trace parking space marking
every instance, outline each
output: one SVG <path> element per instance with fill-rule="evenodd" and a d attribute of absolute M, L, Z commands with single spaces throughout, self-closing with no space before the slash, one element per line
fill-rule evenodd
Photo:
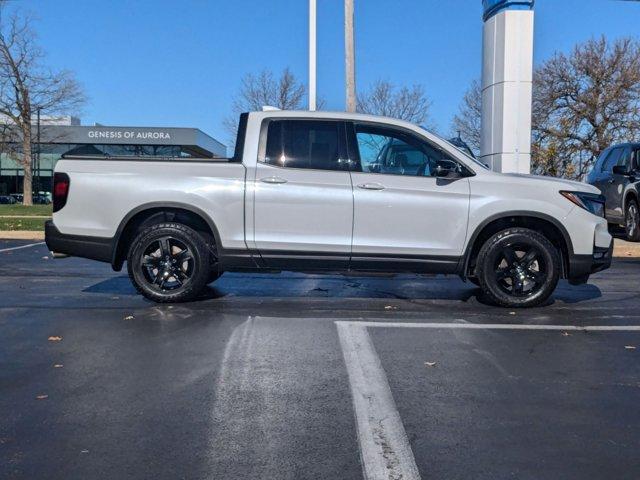
<path fill-rule="evenodd" d="M 410 445 L 385 374 L 365 326 L 358 322 L 336 322 L 349 379 L 356 419 L 363 473 L 366 480 L 386 480 L 391 479 L 418 480 L 420 477 Z"/>
<path fill-rule="evenodd" d="M 489 329 L 498 330 L 522 330 L 577 331 L 640 331 L 640 325 L 621 326 L 615 325 L 595 326 L 557 325 L 531 324 L 484 324 L 462 323 L 425 323 L 403 322 L 376 322 L 368 321 L 364 322 L 352 321 L 335 321 L 336 324 L 346 323 L 347 324 L 355 324 L 366 327 L 403 328 L 419 328 L 442 329 L 472 329 L 485 330 Z"/>
<path fill-rule="evenodd" d="M 425 323 L 396 322 L 348 321 L 335 321 L 349 379 L 355 415 L 363 472 L 366 480 L 384 480 L 397 479 L 414 480 L 421 479 L 406 432 L 398 411 L 384 370 L 368 332 L 368 328 L 466 329 L 472 330 L 553 331 L 611 332 L 640 332 L 640 325 L 622 326 L 594 326 L 522 324 Z"/>
<path fill-rule="evenodd" d="M 19 246 L 2 249 L 0 249 L 0 253 L 16 250 L 21 249 L 28 248 L 45 244 L 45 242 L 40 242 L 36 243 Z"/>

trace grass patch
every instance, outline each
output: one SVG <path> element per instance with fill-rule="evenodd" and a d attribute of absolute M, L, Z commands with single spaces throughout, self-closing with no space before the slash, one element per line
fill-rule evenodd
<path fill-rule="evenodd" d="M 44 227 L 45 219 L 23 217 L 19 218 L 0 218 L 0 231 L 44 231 Z"/>
<path fill-rule="evenodd" d="M 0 216 L 26 216 L 24 217 L 33 216 L 52 216 L 52 205 L 42 205 L 26 206 L 18 204 L 12 205 L 0 205 Z"/>

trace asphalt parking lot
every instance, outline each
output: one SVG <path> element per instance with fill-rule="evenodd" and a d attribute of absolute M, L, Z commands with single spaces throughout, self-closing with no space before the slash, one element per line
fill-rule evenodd
<path fill-rule="evenodd" d="M 156 306 L 136 295 L 125 274 L 111 271 L 110 266 L 80 259 L 51 260 L 44 244 L 20 249 L 30 241 L 0 241 L 0 478 L 153 478 L 332 479 L 369 478 L 478 479 L 518 478 L 609 479 L 640 479 L 640 259 L 615 259 L 612 269 L 595 275 L 587 286 L 571 287 L 563 282 L 548 306 L 524 311 L 510 311 L 483 304 L 476 288 L 453 277 L 401 276 L 394 278 L 301 275 L 289 273 L 266 275 L 225 274 L 198 302 L 171 306 Z"/>

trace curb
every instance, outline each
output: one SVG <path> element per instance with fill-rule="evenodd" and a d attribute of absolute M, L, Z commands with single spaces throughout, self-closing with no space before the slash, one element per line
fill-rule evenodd
<path fill-rule="evenodd" d="M 5 240 L 44 240 L 44 231 L 0 231 L 0 239 Z"/>

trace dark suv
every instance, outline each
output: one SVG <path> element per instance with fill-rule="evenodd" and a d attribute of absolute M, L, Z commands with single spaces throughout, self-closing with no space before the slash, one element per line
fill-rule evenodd
<path fill-rule="evenodd" d="M 640 241 L 640 214 L 639 203 L 640 181 L 640 144 L 622 144 L 609 147 L 600 155 L 587 178 L 588 183 L 599 188 L 606 198 L 606 218 L 611 225 L 625 226 L 627 238 L 632 241 Z"/>

